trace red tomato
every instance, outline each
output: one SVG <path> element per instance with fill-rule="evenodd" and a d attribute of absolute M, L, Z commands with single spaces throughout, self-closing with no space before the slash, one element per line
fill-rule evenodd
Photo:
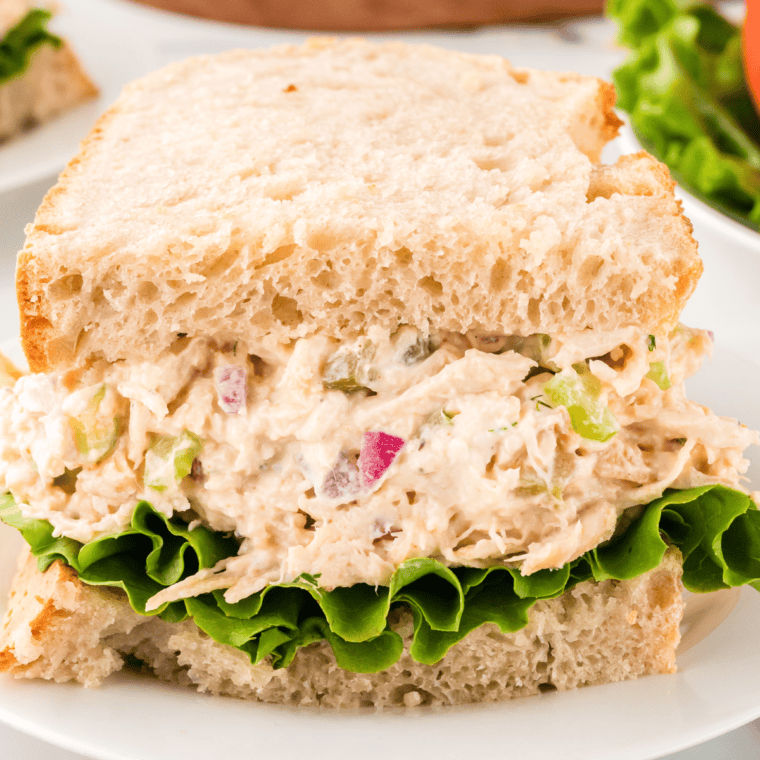
<path fill-rule="evenodd" d="M 744 65 L 747 81 L 757 109 L 760 114 L 760 0 L 746 0 L 746 14 L 743 32 L 743 43 Z"/>

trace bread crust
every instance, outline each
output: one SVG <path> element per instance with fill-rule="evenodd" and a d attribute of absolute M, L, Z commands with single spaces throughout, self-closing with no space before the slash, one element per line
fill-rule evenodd
<path fill-rule="evenodd" d="M 389 43 L 317 40 L 306 46 L 235 52 L 176 64 L 131 85 L 99 122 L 41 206 L 18 261 L 17 282 L 23 343 L 32 371 L 47 371 L 102 355 L 109 360 L 145 357 L 169 347 L 178 333 L 254 343 L 266 334 L 282 342 L 322 331 L 342 340 L 362 333 L 372 322 L 393 329 L 400 323 L 458 331 L 481 329 L 517 334 L 642 326 L 659 335 L 673 327 L 702 268 L 666 171 L 650 160 L 643 191 L 638 176 L 644 162 L 620 161 L 608 177 L 610 192 L 590 197 L 593 178 L 606 169 L 592 163 L 618 127 L 612 87 L 589 77 L 515 69 L 502 59 Z"/>
<path fill-rule="evenodd" d="M 37 572 L 32 556 L 24 549 L 0 637 L 0 670 L 18 677 L 72 680 L 91 686 L 122 667 L 125 656 L 138 657 L 160 677 L 201 691 L 259 701 L 332 707 L 450 705 L 499 700 L 534 694 L 549 689 L 565 690 L 587 685 L 634 678 L 644 674 L 673 673 L 683 607 L 680 582 L 681 564 L 679 552 L 670 549 L 659 567 L 631 581 L 584 582 L 556 599 L 538 602 L 531 610 L 529 627 L 512 634 L 502 634 L 493 624 L 480 627 L 452 649 L 440 663 L 430 666 L 415 663 L 408 651 L 411 616 L 403 612 L 392 624 L 405 636 L 407 648 L 397 664 L 378 674 L 355 674 L 339 669 L 329 646 L 323 642 L 301 649 L 290 667 L 275 671 L 265 662 L 253 667 L 242 652 L 209 639 L 190 620 L 176 625 L 134 614 L 122 592 L 82 584 L 70 570 L 57 561 L 44 574 Z"/>

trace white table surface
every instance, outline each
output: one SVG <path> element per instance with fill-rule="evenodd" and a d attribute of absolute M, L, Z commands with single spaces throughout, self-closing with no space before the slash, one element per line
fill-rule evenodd
<path fill-rule="evenodd" d="M 156 12 L 116 0 L 66 0 L 67 8 L 57 22 L 57 29 L 65 33 L 77 45 L 97 80 L 97 63 L 87 59 L 88 44 L 97 31 L 140 29 L 141 54 L 145 71 L 195 54 L 219 52 L 232 47 L 260 47 L 284 41 L 299 41 L 305 34 L 259 30 L 204 22 Z M 554 69 L 571 69 L 587 74 L 608 77 L 624 54 L 611 43 L 612 27 L 601 19 L 578 21 L 547 28 L 529 25 L 464 33 L 403 35 L 404 39 L 423 40 L 466 51 L 500 53 L 516 64 Z M 18 335 L 18 323 L 14 283 L 15 255 L 23 246 L 25 225 L 30 222 L 47 189 L 55 182 L 55 175 L 0 194 L 0 340 Z M 667 756 L 667 760 L 756 760 L 760 755 L 760 719 L 728 734 L 692 748 Z M 10 760 L 83 760 L 83 756 L 52 746 L 0 724 L 0 757 Z"/>

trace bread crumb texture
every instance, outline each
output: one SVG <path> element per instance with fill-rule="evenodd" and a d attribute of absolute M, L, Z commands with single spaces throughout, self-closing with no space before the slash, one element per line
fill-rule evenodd
<path fill-rule="evenodd" d="M 436 665 L 422 665 L 413 661 L 406 650 L 397 664 L 377 674 L 356 674 L 339 669 L 328 645 L 320 642 L 300 650 L 290 667 L 274 671 L 266 662 L 254 667 L 241 651 L 214 642 L 189 621 L 175 625 L 133 613 L 121 592 L 83 585 L 70 570 L 57 562 L 44 574 L 38 573 L 33 559 L 25 549 L 0 637 L 0 669 L 19 677 L 77 681 L 91 687 L 122 666 L 125 657 L 136 658 L 160 678 L 214 694 L 275 703 L 340 708 L 451 705 L 502 700 L 555 689 L 560 690 L 675 671 L 675 651 L 683 608 L 680 580 L 681 569 L 679 553 L 671 549 L 659 567 L 635 579 L 621 582 L 583 583 L 558 598 L 539 602 L 531 609 L 529 626 L 513 634 L 503 634 L 490 623 L 472 632 Z M 402 611 L 392 624 L 409 641 L 412 627 L 411 614 Z"/>
<path fill-rule="evenodd" d="M 467 55 L 429 47 L 320 39 L 301 47 L 285 46 L 266 51 L 238 51 L 176 63 L 130 85 L 94 129 L 41 206 L 19 259 L 18 284 L 24 345 L 33 370 L 47 370 L 98 354 L 110 360 L 142 356 L 167 348 L 179 333 L 253 342 L 267 334 L 284 341 L 319 331 L 343 339 L 362 333 L 370 322 L 391 329 L 403 322 L 422 329 L 493 330 L 509 335 L 642 325 L 657 333 L 674 324 L 702 269 L 688 223 L 680 213 L 666 169 L 647 156 L 625 157 L 613 166 L 595 165 L 601 148 L 617 131 L 612 87 L 594 78 L 513 68 L 500 57 Z"/>

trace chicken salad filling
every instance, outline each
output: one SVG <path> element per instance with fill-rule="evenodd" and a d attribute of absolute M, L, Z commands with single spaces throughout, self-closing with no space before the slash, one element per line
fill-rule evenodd
<path fill-rule="evenodd" d="M 738 487 L 747 464 L 742 451 L 758 438 L 753 432 L 686 399 L 683 385 L 711 349 L 709 334 L 680 326 L 669 336 L 651 336 L 635 328 L 606 333 L 519 337 L 485 333 L 425 335 L 404 325 L 391 335 L 376 331 L 345 345 L 318 335 L 285 346 L 226 344 L 182 336 L 165 355 L 152 362 L 97 362 L 81 370 L 60 375 L 29 375 L 7 389 L 0 421 L 0 487 L 12 494 L 26 517 L 48 520 L 57 534 L 83 542 L 125 529 L 139 500 L 148 501 L 159 513 L 235 534 L 240 543 L 238 553 L 167 588 L 152 600 L 152 606 L 222 588 L 232 604 L 274 583 L 289 582 L 308 573 L 326 589 L 359 583 L 386 584 L 396 568 L 410 558 L 429 557 L 449 566 L 487 567 L 505 563 L 527 574 L 565 565 L 609 538 L 638 508 L 660 497 L 667 488 L 685 489 L 716 484 Z"/>

